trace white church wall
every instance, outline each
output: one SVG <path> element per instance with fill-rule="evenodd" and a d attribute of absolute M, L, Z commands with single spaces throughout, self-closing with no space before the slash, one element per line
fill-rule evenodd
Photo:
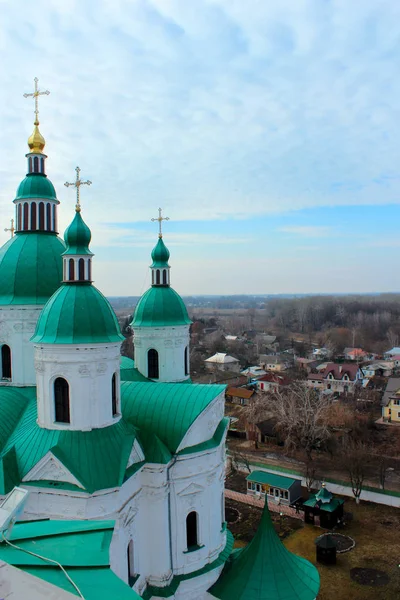
<path fill-rule="evenodd" d="M 221 392 L 199 416 L 189 429 L 178 447 L 178 452 L 184 449 L 201 443 L 207 441 L 212 438 L 215 431 L 218 425 L 224 416 L 224 411 L 225 393 Z"/>
<path fill-rule="evenodd" d="M 35 361 L 38 407 L 38 424 L 42 427 L 53 429 L 88 430 L 108 426 L 114 423 L 120 419 L 120 343 L 112 344 L 95 344 L 97 346 L 58 344 L 35 345 Z M 55 421 L 54 382 L 59 377 L 66 379 L 69 385 L 70 413 L 70 423 L 59 423 Z M 112 409 L 112 377 L 115 372 L 117 379 L 116 387 L 117 397 L 117 415 L 113 418 Z"/>
<path fill-rule="evenodd" d="M 37 306 L 25 305 L 27 306 L 5 307 L 0 307 L 0 347 L 5 344 L 9 345 L 11 352 L 11 368 L 12 374 L 11 381 L 0 380 L 0 385 L 25 386 L 31 386 L 36 384 L 36 375 L 34 365 L 34 351 L 32 343 L 29 341 L 35 331 L 37 321 L 43 306 Z"/>
<path fill-rule="evenodd" d="M 134 334 L 135 358 L 135 366 L 146 378 L 148 374 L 147 354 L 150 349 L 157 349 L 159 360 L 159 382 L 174 382 L 183 381 L 190 378 L 190 366 L 188 365 L 187 375 L 185 373 L 185 348 L 189 348 L 189 325 L 173 327 L 134 327 Z"/>

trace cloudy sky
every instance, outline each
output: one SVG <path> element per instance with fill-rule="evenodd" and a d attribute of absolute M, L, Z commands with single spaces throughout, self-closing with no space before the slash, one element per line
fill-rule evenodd
<path fill-rule="evenodd" d="M 400 185 L 399 181 L 400 111 L 400 3 L 392 0 L 155 0 L 34 0 L 0 0 L 0 123 L 2 143 L 0 170 L 1 243 L 9 236 L 3 232 L 13 214 L 12 199 L 25 171 L 26 140 L 32 130 L 33 100 L 23 99 L 23 93 L 32 91 L 35 75 L 41 87 L 52 92 L 40 102 L 40 129 L 46 139 L 47 171 L 59 195 L 61 232 L 73 217 L 74 193 L 62 184 L 73 179 L 76 164 L 94 184 L 82 192 L 83 215 L 92 230 L 95 284 L 107 295 L 138 295 L 149 286 L 149 256 L 156 239 L 156 225 L 150 221 L 160 205 L 171 219 L 165 226 L 165 241 L 171 250 L 172 284 L 182 294 L 400 291 Z"/>

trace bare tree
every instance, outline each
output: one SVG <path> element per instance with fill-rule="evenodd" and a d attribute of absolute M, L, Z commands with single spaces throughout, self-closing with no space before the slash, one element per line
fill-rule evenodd
<path fill-rule="evenodd" d="M 350 438 L 344 446 L 342 454 L 343 463 L 346 469 L 350 479 L 353 494 L 357 504 L 359 503 L 363 485 L 369 461 L 369 448 L 365 443 Z"/>
<path fill-rule="evenodd" d="M 392 348 L 398 346 L 399 341 L 399 337 L 396 332 L 392 329 L 390 328 L 387 333 L 387 339 L 389 344 Z"/>
<path fill-rule="evenodd" d="M 240 451 L 236 449 L 230 452 L 231 462 L 231 468 L 233 472 L 243 471 L 243 466 L 250 474 L 251 470 L 250 465 L 248 458 L 245 453 L 240 452 Z"/>
<path fill-rule="evenodd" d="M 324 445 L 330 436 L 330 430 L 328 425 L 331 402 L 328 396 L 320 396 L 304 382 L 298 382 L 282 390 L 278 390 L 265 399 L 254 401 L 249 408 L 249 421 L 255 423 L 259 422 L 268 418 L 273 418 L 277 421 L 275 428 L 284 442 L 287 450 L 302 449 L 305 454 L 305 475 L 308 489 L 310 490 L 315 480 L 316 470 L 314 462 L 314 452 Z"/>

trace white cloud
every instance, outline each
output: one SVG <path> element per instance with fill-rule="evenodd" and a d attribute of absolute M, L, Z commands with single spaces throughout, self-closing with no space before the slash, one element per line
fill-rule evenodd
<path fill-rule="evenodd" d="M 286 226 L 278 229 L 278 231 L 285 233 L 293 234 L 306 237 L 308 238 L 313 237 L 325 237 L 331 233 L 331 228 L 323 226 Z"/>

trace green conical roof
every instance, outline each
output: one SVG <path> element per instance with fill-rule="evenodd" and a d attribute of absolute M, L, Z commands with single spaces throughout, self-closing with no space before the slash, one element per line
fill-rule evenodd
<path fill-rule="evenodd" d="M 35 334 L 30 340 L 35 343 L 64 344 L 74 344 L 119 342 L 123 340 L 117 320 L 113 310 L 107 299 L 93 285 L 71 284 L 63 284 L 44 306 L 37 323 Z"/>
<path fill-rule="evenodd" d="M 321 502 L 324 503 L 330 502 L 333 497 L 333 494 L 328 490 L 327 489 L 325 485 L 323 484 L 321 488 L 315 496 L 316 500 Z"/>
<path fill-rule="evenodd" d="M 170 255 L 170 253 L 163 241 L 162 237 L 159 237 L 158 241 L 156 245 L 152 251 L 151 255 L 153 262 L 151 267 L 168 267 L 168 262 Z"/>
<path fill-rule="evenodd" d="M 274 529 L 266 501 L 259 527 L 255 536 L 247 547 L 233 552 L 219 579 L 210 590 L 211 594 L 221 600 L 314 600 L 319 592 L 320 582 L 318 570 L 307 560 L 288 551 L 280 540 Z"/>
<path fill-rule="evenodd" d="M 131 325 L 134 327 L 149 327 L 172 326 L 187 325 L 191 323 L 184 302 L 174 289 L 168 286 L 153 286 L 143 295 L 136 307 L 133 319 Z"/>
<path fill-rule="evenodd" d="M 63 278 L 61 253 L 65 250 L 64 242 L 53 233 L 43 232 L 21 232 L 15 234 L 0 250 L 0 305 L 43 305 L 58 288 Z"/>
<path fill-rule="evenodd" d="M 15 200 L 29 199 L 34 198 L 42 198 L 46 199 L 57 200 L 55 190 L 53 184 L 44 174 L 32 173 L 33 174 L 28 174 L 18 187 Z"/>
<path fill-rule="evenodd" d="M 80 210 L 76 210 L 75 216 L 73 220 L 66 230 L 64 236 L 65 242 L 67 246 L 67 249 L 63 255 L 92 255 L 92 252 L 88 249 L 91 239 L 91 232 L 89 228 L 83 220 L 81 216 Z"/>

